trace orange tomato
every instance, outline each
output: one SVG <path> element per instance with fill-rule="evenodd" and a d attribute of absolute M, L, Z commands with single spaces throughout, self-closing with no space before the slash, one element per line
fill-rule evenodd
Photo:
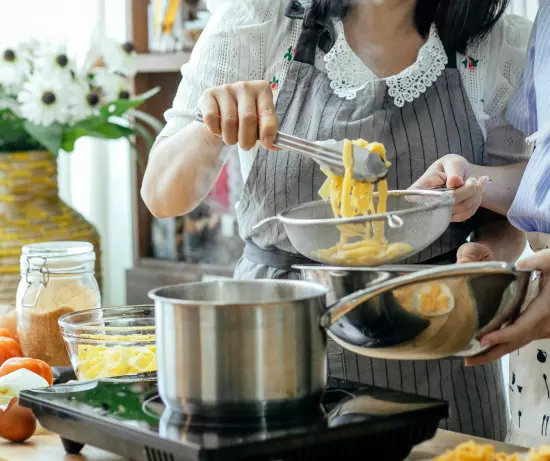
<path fill-rule="evenodd" d="M 13 333 L 13 332 L 6 328 L 0 328 L 0 337 L 7 337 L 12 339 L 19 343 L 19 339 L 17 334 Z"/>
<path fill-rule="evenodd" d="M 7 360 L 14 357 L 22 357 L 23 353 L 21 347 L 16 341 L 11 338 L 5 337 L 0 337 L 0 366 Z"/>
<path fill-rule="evenodd" d="M 4 328 L 11 332 L 15 334 L 17 334 L 17 326 L 16 311 L 17 310 L 13 309 L 6 315 L 0 315 L 0 328 Z"/>
<path fill-rule="evenodd" d="M 53 373 L 51 367 L 45 362 L 38 359 L 19 357 L 13 357 L 5 361 L 0 367 L 0 377 L 1 377 L 18 370 L 24 368 L 34 373 L 43 377 L 51 386 L 53 383 Z"/>
<path fill-rule="evenodd" d="M 6 410 L 0 410 L 0 437 L 9 440 L 9 441 L 21 443 L 28 439 L 35 433 L 37 426 L 37 421 L 32 411 L 19 405 L 17 397 L 12 397 Z"/>

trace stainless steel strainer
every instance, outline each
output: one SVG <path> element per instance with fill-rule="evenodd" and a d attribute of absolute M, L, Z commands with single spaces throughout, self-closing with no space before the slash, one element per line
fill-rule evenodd
<path fill-rule="evenodd" d="M 276 224 L 283 227 L 291 243 L 297 252 L 310 259 L 321 263 L 349 267 L 366 266 L 365 262 L 336 261 L 319 255 L 318 251 L 330 248 L 339 243 L 341 236 L 341 229 L 350 229 L 366 223 L 385 222 L 385 236 L 388 244 L 401 243 L 408 245 L 410 249 L 395 256 L 387 255 L 373 263 L 367 264 L 373 266 L 397 262 L 420 252 L 440 237 L 449 226 L 454 202 L 454 196 L 446 191 L 420 190 L 409 190 L 405 191 L 388 191 L 387 213 L 349 218 L 334 218 L 330 204 L 320 200 L 299 205 L 287 209 L 275 216 L 259 222 L 253 229 L 258 230 L 271 221 L 280 221 Z M 358 242 L 366 238 L 358 236 L 347 239 L 349 243 Z M 375 193 L 375 203 L 378 198 Z"/>

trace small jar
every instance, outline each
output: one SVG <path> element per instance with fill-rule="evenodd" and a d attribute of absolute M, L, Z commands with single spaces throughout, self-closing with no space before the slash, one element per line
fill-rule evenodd
<path fill-rule="evenodd" d="M 23 246 L 20 262 L 21 277 L 16 296 L 17 322 L 18 332 L 22 349 L 25 356 L 43 360 L 51 366 L 70 366 L 70 359 L 57 320 L 64 314 L 87 309 L 99 308 L 101 304 L 100 292 L 94 273 L 96 255 L 92 244 L 85 242 L 46 242 Z"/>

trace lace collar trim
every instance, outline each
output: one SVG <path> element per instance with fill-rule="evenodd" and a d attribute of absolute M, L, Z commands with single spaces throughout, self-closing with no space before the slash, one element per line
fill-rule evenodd
<path fill-rule="evenodd" d="M 415 63 L 400 73 L 384 79 L 388 87 L 388 93 L 393 99 L 396 106 L 401 107 L 407 102 L 411 102 L 425 92 L 442 73 L 448 63 L 448 59 L 443 45 L 434 26 L 432 26 L 428 39 L 419 51 L 417 59 Z M 328 77 L 331 81 L 331 87 L 338 96 L 349 100 L 354 99 L 359 91 L 363 89 L 368 83 L 379 79 L 372 72 L 354 52 L 346 40 L 342 21 L 335 21 L 335 26 L 337 37 L 333 48 L 324 56 L 325 66 Z"/>

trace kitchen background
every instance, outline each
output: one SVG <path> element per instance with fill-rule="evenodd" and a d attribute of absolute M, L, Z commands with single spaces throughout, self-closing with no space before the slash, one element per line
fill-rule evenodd
<path fill-rule="evenodd" d="M 235 159 L 231 160 L 206 204 L 184 219 L 152 220 L 140 204 L 137 162 L 126 141 L 111 141 L 80 139 L 72 155 L 61 153 L 58 158 L 60 196 L 94 224 L 100 233 L 102 246 L 103 305 L 118 305 L 142 300 L 147 288 L 174 280 L 227 276 L 231 271 L 227 269 L 240 254 L 240 246 L 232 211 L 242 183 Z M 14 3 L 3 0 L 0 17 L 0 44 L 7 46 L 33 37 L 40 40 L 67 41 L 70 52 L 85 53 L 94 38 L 104 35 L 122 41 L 131 40 L 136 44 L 138 73 L 134 84 L 145 89 L 158 85 L 164 90 L 148 108 L 159 117 L 169 105 L 178 80 L 178 69 L 188 56 L 189 48 L 207 19 L 207 13 L 200 13 L 196 18 L 191 9 L 185 19 L 193 21 L 188 29 L 192 32 L 182 36 L 180 16 L 170 26 L 171 33 L 164 35 L 155 20 L 155 12 L 164 11 L 171 3 L 167 0 L 20 0 Z M 513 0 L 510 11 L 534 19 L 539 0 Z M 142 286 L 142 292 L 132 292 L 132 286 Z M 206 247 L 211 251 L 195 251 Z"/>

